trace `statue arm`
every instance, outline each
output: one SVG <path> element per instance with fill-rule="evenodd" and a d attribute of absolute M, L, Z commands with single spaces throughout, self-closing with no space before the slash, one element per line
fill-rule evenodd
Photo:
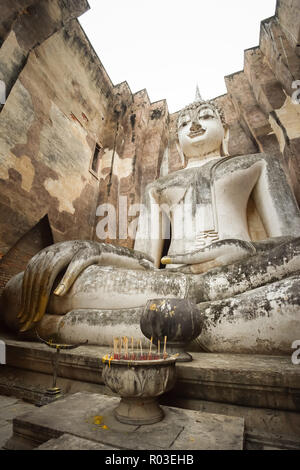
<path fill-rule="evenodd" d="M 160 259 L 162 254 L 164 241 L 162 237 L 162 220 L 157 193 L 155 188 L 155 184 L 151 183 L 146 187 L 145 194 L 141 208 L 135 242 L 134 249 L 145 253 L 153 259 L 155 267 L 159 268 L 160 264 Z"/>
<path fill-rule="evenodd" d="M 259 177 L 253 191 L 253 197 L 258 211 L 266 231 L 268 237 L 275 237 L 290 236 L 295 237 L 299 236 L 300 230 L 300 212 L 294 195 L 289 185 L 285 174 L 277 156 L 263 155 L 263 166 Z"/>

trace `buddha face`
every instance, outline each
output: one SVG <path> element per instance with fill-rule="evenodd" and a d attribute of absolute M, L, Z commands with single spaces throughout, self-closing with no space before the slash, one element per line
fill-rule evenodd
<path fill-rule="evenodd" d="M 208 103 L 203 103 L 198 106 L 184 109 L 180 115 L 178 121 L 178 136 L 180 145 L 186 158 L 200 158 L 210 153 L 220 151 L 221 146 L 224 138 L 224 129 L 220 118 L 216 110 Z"/>

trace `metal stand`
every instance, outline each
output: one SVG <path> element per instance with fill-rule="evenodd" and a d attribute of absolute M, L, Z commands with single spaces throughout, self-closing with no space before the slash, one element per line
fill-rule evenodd
<path fill-rule="evenodd" d="M 56 383 L 57 379 L 58 372 L 59 354 L 61 349 L 68 349 L 66 350 L 74 349 L 80 346 L 87 344 L 88 340 L 83 343 L 79 343 L 74 345 L 70 345 L 53 343 L 52 340 L 47 341 L 40 337 L 37 331 L 36 332 L 39 341 L 45 344 L 52 349 L 56 349 L 56 353 L 55 353 L 52 361 L 53 369 L 53 378 L 52 387 L 48 388 L 44 394 L 41 399 L 37 404 L 37 406 L 42 406 L 48 404 L 57 400 L 64 397 L 64 394 L 61 388 L 57 387 Z"/>

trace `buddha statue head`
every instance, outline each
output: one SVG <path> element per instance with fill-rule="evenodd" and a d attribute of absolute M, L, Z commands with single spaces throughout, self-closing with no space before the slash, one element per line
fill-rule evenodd
<path fill-rule="evenodd" d="M 213 101 L 207 101 L 200 99 L 187 106 L 180 112 L 177 123 L 178 136 L 180 147 L 186 160 L 202 160 L 210 155 L 217 156 L 228 156 L 228 129 L 226 125 L 223 113 Z"/>

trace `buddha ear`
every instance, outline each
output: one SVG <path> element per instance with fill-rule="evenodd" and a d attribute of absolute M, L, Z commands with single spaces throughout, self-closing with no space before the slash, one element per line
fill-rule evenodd
<path fill-rule="evenodd" d="M 224 126 L 224 136 L 221 147 L 221 152 L 222 156 L 226 156 L 225 157 L 229 156 L 229 128 L 226 124 L 226 126 Z"/>

